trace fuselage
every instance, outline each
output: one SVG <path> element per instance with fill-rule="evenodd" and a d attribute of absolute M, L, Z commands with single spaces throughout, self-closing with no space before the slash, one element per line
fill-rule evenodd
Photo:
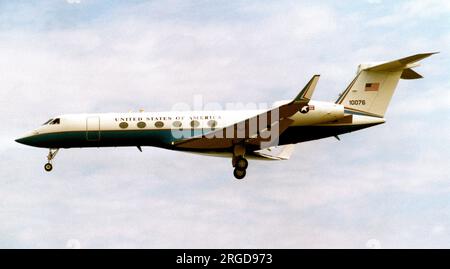
<path fill-rule="evenodd" d="M 15 141 L 28 145 L 46 148 L 114 147 L 127 146 L 153 146 L 167 148 L 174 148 L 174 144 L 178 141 L 207 134 L 212 131 L 227 127 L 235 123 L 262 113 L 265 110 L 246 110 L 230 111 L 226 110 L 218 111 L 178 111 L 156 112 L 112 113 L 84 114 L 70 114 L 57 116 Z M 310 101 L 308 113 L 297 112 L 290 118 L 294 121 L 280 137 L 280 145 L 289 144 L 331 136 L 383 123 L 385 119 L 347 113 L 343 106 L 330 102 Z M 351 119 L 343 121 L 341 120 L 350 117 Z M 317 134 L 314 130 L 320 130 Z"/>

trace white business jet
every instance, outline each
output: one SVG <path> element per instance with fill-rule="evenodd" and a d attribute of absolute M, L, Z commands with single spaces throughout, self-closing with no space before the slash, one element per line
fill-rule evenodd
<path fill-rule="evenodd" d="M 53 170 L 52 161 L 60 148 L 108 147 L 136 146 L 141 152 L 143 145 L 215 156 L 226 156 L 231 158 L 235 178 L 240 179 L 245 177 L 249 159 L 288 160 L 293 150 L 294 144 L 307 141 L 331 137 L 339 139 L 338 135 L 355 131 L 381 124 L 385 122 L 384 116 L 399 79 L 417 79 L 423 77 L 411 69 L 418 66 L 417 62 L 435 53 L 423 53 L 388 62 L 373 64 L 362 64 L 358 66 L 357 75 L 334 103 L 310 100 L 320 75 L 315 75 L 293 100 L 276 102 L 272 108 L 266 110 L 230 111 L 188 111 L 85 114 L 72 114 L 56 116 L 16 141 L 22 144 L 49 149 L 48 160 L 44 167 L 47 172 Z"/>

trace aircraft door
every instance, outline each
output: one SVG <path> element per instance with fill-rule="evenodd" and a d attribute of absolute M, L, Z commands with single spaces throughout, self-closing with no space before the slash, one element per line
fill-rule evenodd
<path fill-rule="evenodd" d="M 86 137 L 88 141 L 99 141 L 100 139 L 100 121 L 99 117 L 93 116 L 95 117 L 87 117 L 86 120 Z"/>

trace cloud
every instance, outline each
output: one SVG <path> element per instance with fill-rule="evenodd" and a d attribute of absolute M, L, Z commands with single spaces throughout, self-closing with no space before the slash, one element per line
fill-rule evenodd
<path fill-rule="evenodd" d="M 81 2 L 81 0 L 67 0 L 65 1 L 69 4 L 80 4 Z"/>
<path fill-rule="evenodd" d="M 422 1 L 416 0 L 414 1 L 409 1 L 403 2 L 392 9 L 388 11 L 388 14 L 384 16 L 378 17 L 368 22 L 368 25 L 373 26 L 397 26 L 398 24 L 403 25 L 414 26 L 421 23 L 424 20 L 432 20 L 442 16 L 444 20 L 446 15 L 450 14 L 450 5 L 448 1 L 436 0 L 428 0 Z"/>
<path fill-rule="evenodd" d="M 435 235 L 441 235 L 445 232 L 446 228 L 445 226 L 438 224 L 432 227 L 432 234 Z"/>

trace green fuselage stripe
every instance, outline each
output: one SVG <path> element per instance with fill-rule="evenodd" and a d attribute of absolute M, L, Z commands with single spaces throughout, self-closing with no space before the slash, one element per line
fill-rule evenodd
<path fill-rule="evenodd" d="M 72 131 L 48 133 L 31 136 L 21 140 L 21 143 L 33 146 L 47 148 L 66 148 L 89 147 L 109 147 L 132 146 L 153 146 L 167 148 L 175 148 L 171 143 L 181 140 L 204 134 L 212 130 L 190 129 L 180 131 L 168 129 L 153 129 L 151 130 L 124 130 L 78 131 Z M 377 125 L 377 124 L 352 125 L 344 126 L 290 126 L 280 137 L 280 145 L 296 143 L 329 137 L 358 130 Z"/>
<path fill-rule="evenodd" d="M 96 131 L 71 131 L 50 133 L 40 134 L 27 138 L 26 144 L 27 144 L 39 147 L 52 148 L 88 147 L 128 146 L 169 146 L 175 141 L 202 134 L 202 130 L 187 130 L 181 131 L 166 129 L 161 129 L 157 130 L 118 130 Z"/>

